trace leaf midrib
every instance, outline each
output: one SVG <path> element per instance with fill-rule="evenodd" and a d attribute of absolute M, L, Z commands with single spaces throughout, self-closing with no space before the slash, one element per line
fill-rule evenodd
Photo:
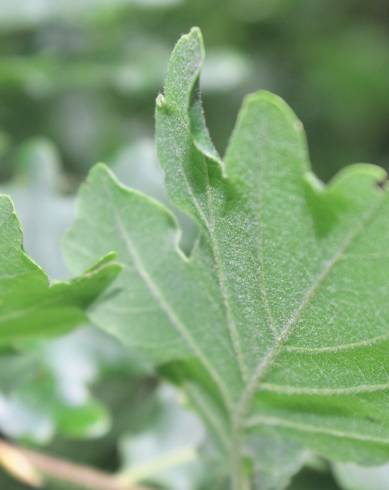
<path fill-rule="evenodd" d="M 208 170 L 207 156 L 197 144 L 192 134 L 191 128 L 186 119 L 182 116 L 181 112 L 177 110 L 176 115 L 179 119 L 184 130 L 189 136 L 191 143 L 201 157 L 206 181 L 206 185 L 207 207 L 212 223 L 208 219 L 203 210 L 196 196 L 189 179 L 184 165 L 182 165 L 182 173 L 187 190 L 198 213 L 198 215 L 208 235 L 221 295 L 226 323 L 231 345 L 236 357 L 238 366 L 242 379 L 243 383 L 246 383 L 248 379 L 248 370 L 241 344 L 239 332 L 232 311 L 226 287 L 226 281 L 218 244 L 214 237 L 214 222 L 215 220 L 212 203 L 212 196 Z M 219 162 L 214 162 L 219 165 Z"/>

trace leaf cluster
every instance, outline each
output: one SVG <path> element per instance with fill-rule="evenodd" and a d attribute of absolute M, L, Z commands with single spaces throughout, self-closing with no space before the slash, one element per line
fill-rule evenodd
<path fill-rule="evenodd" d="M 87 318 L 143 357 L 186 394 L 189 405 L 200 415 L 212 439 L 213 449 L 219 460 L 227 461 L 228 473 L 221 476 L 234 490 L 287 488 L 291 478 L 314 453 L 335 462 L 381 464 L 389 457 L 387 324 L 389 309 L 387 300 L 389 264 L 386 246 L 389 236 L 388 220 L 389 207 L 387 178 L 383 169 L 363 163 L 347 167 L 325 186 L 312 174 L 302 124 L 281 98 L 263 91 L 246 96 L 224 156 L 220 156 L 209 135 L 202 106 L 199 79 L 205 56 L 201 32 L 196 28 L 179 40 L 171 55 L 163 93 L 156 100 L 156 134 L 158 155 L 165 174 L 167 192 L 172 203 L 192 220 L 197 230 L 197 241 L 187 254 L 181 249 L 181 231 L 173 212 L 154 199 L 122 185 L 107 167 L 97 164 L 80 190 L 77 218 L 65 241 L 66 260 L 77 278 L 51 284 L 42 269 L 23 251 L 20 226 L 9 198 L 0 196 L 0 344 L 8 348 L 38 337 L 69 332 Z M 113 262 L 113 250 L 120 265 Z M 336 472 L 342 479 L 342 465 Z"/>

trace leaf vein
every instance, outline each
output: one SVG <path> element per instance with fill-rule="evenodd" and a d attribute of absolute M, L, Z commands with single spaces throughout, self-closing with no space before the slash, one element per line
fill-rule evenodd
<path fill-rule="evenodd" d="M 139 275 L 144 282 L 154 299 L 161 309 L 165 314 L 169 321 L 176 330 L 183 338 L 192 351 L 200 360 L 218 387 L 228 408 L 231 408 L 231 400 L 227 389 L 222 379 L 203 353 L 186 326 L 181 321 L 172 308 L 144 266 L 143 262 L 133 242 L 125 228 L 120 215 L 118 214 L 117 209 L 113 207 L 115 211 L 115 219 L 118 230 L 137 271 Z"/>
<path fill-rule="evenodd" d="M 332 257 L 324 262 L 323 267 L 311 285 L 306 291 L 299 306 L 295 310 L 285 325 L 276 341 L 262 360 L 257 365 L 250 381 L 243 392 L 237 406 L 235 417 L 235 424 L 240 427 L 251 399 L 257 391 L 262 380 L 273 364 L 276 358 L 282 351 L 283 346 L 288 340 L 292 332 L 297 324 L 304 310 L 308 305 L 325 279 L 340 259 L 345 252 L 364 229 L 374 218 L 382 206 L 385 201 L 386 193 L 384 197 L 363 216 L 358 225 L 348 234 Z"/>
<path fill-rule="evenodd" d="M 260 389 L 263 391 L 268 391 L 281 394 L 290 395 L 334 396 L 345 395 L 352 395 L 366 393 L 371 393 L 389 390 L 389 383 L 375 384 L 366 384 L 355 386 L 335 388 L 323 388 L 299 387 L 284 385 L 280 385 L 269 383 L 262 383 Z"/>
<path fill-rule="evenodd" d="M 389 438 L 374 436 L 355 432 L 343 431 L 327 427 L 317 426 L 310 424 L 288 420 L 280 417 L 261 415 L 249 418 L 246 424 L 246 428 L 252 428 L 259 425 L 265 425 L 274 427 L 290 429 L 310 433 L 327 435 L 340 438 L 345 438 L 363 442 L 368 442 L 389 445 Z"/>

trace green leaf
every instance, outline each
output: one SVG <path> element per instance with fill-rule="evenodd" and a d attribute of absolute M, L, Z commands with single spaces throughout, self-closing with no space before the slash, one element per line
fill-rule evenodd
<path fill-rule="evenodd" d="M 360 164 L 347 167 L 325 187 L 311 174 L 302 124 L 279 97 L 264 91 L 246 97 L 223 160 L 219 157 L 206 128 L 199 92 L 199 77 L 204 57 L 200 30 L 194 29 L 178 41 L 170 60 L 164 93 L 157 98 L 156 120 L 158 153 L 165 172 L 168 192 L 174 204 L 188 213 L 198 226 L 199 240 L 188 258 L 179 249 L 180 232 L 171 212 L 143 194 L 123 187 L 102 164 L 94 168 L 80 194 L 78 218 L 66 241 L 68 263 L 78 272 L 108 250 L 116 250 L 125 269 L 118 282 L 120 292 L 113 299 L 109 294 L 95 306 L 91 319 L 120 338 L 129 347 L 144 351 L 156 364 L 172 362 L 172 370 L 191 394 L 193 402 L 230 457 L 234 489 L 247 488 L 247 480 L 253 480 L 253 464 L 244 464 L 252 434 L 274 433 L 274 440 L 284 437 L 333 459 L 370 463 L 389 459 L 389 422 L 388 289 L 389 257 L 387 253 L 389 204 L 385 171 L 373 165 Z"/>
<path fill-rule="evenodd" d="M 49 441 L 57 434 L 73 438 L 95 438 L 111 427 L 107 406 L 91 394 L 91 387 L 109 370 L 117 371 L 119 364 L 127 373 L 135 371 L 135 360 L 130 362 L 129 355 L 117 341 L 103 332 L 93 328 L 84 328 L 73 331 L 58 339 L 44 339 L 18 343 L 18 349 L 2 350 L 0 357 L 0 430 L 11 438 L 20 438 L 41 444 Z M 44 140 L 32 140 L 21 146 L 16 162 L 16 170 L 13 180 L 0 187 L 1 191 L 11 195 L 15 201 L 20 219 L 23 223 L 23 246 L 33 258 L 39 262 L 50 275 L 58 276 L 64 273 L 59 243 L 66 228 L 70 225 L 73 213 L 73 198 L 61 195 L 59 191 L 66 179 L 60 174 L 58 156 L 52 144 Z"/>
<path fill-rule="evenodd" d="M 57 282 L 50 285 L 46 274 L 24 252 L 22 248 L 22 236 L 19 223 L 15 214 L 12 202 L 5 196 L 0 196 L 0 344 L 9 343 L 39 336 L 51 336 L 68 331 L 86 319 L 85 311 L 118 274 L 120 267 L 112 262 L 113 254 L 107 255 L 85 273 L 69 282 Z"/>

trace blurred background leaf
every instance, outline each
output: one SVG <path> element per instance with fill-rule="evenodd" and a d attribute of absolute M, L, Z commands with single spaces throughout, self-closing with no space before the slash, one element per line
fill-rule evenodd
<path fill-rule="evenodd" d="M 199 448 L 205 439 L 204 429 L 200 421 L 193 413 L 188 411 L 180 404 L 177 393 L 171 386 L 164 385 L 158 390 L 156 404 L 156 413 L 147 429 L 136 435 L 132 433 L 122 437 L 120 444 L 120 452 L 123 464 L 122 479 L 130 483 L 135 483 L 139 481 L 148 481 L 152 483 L 157 483 L 170 490 L 190 490 L 197 487 L 202 478 L 202 469 L 197 454 Z"/>
<path fill-rule="evenodd" d="M 334 473 L 338 482 L 344 490 L 385 490 L 388 488 L 389 476 L 389 465 L 376 466 L 372 467 L 364 467 L 348 463 L 350 464 L 336 464 L 334 467 Z"/>

